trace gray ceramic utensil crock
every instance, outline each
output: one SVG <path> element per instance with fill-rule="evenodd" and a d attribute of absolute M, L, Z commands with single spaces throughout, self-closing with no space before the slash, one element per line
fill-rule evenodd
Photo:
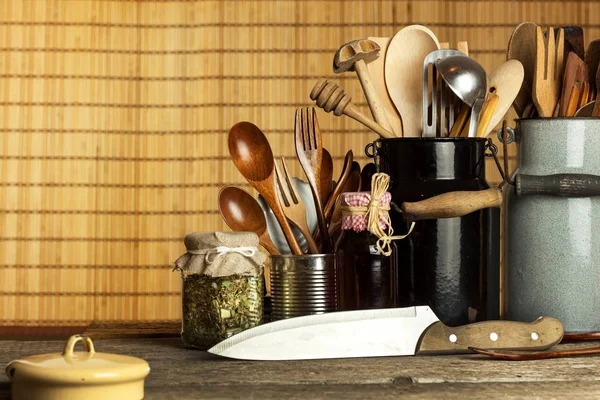
<path fill-rule="evenodd" d="M 531 321 L 542 315 L 555 317 L 563 323 L 566 332 L 579 332 L 600 331 L 600 119 L 578 118 L 554 118 L 550 119 L 518 119 L 515 134 L 518 157 L 518 167 L 514 174 L 515 186 L 504 189 L 505 269 L 505 320 Z"/>

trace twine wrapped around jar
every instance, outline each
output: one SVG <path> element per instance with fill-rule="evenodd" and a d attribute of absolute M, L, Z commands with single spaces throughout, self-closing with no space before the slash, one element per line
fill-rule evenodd
<path fill-rule="evenodd" d="M 266 255 L 258 251 L 259 239 L 255 232 L 195 232 L 186 235 L 184 242 L 186 247 L 186 252 L 175 261 L 175 269 L 179 270 L 184 274 L 202 274 L 212 277 L 224 277 L 233 275 L 248 276 L 256 276 L 261 275 Z"/>
<path fill-rule="evenodd" d="M 366 229 L 379 238 L 377 242 L 377 248 L 380 253 L 388 257 L 392 254 L 391 241 L 396 240 L 405 239 L 412 231 L 415 223 L 412 222 L 408 232 L 404 235 L 394 236 L 391 221 L 389 214 L 391 198 L 391 194 L 387 191 L 390 179 L 388 174 L 383 173 L 377 173 L 372 176 L 371 188 L 371 192 L 365 192 L 345 193 L 342 198 L 342 229 L 352 229 L 356 231 L 361 231 Z"/>

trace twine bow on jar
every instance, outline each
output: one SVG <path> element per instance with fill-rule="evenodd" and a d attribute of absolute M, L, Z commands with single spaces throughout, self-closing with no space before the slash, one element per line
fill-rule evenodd
<path fill-rule="evenodd" d="M 415 222 L 412 222 L 408 232 L 404 235 L 400 235 L 394 236 L 389 213 L 390 208 L 389 201 L 381 202 L 386 195 L 390 180 L 389 175 L 382 173 L 377 173 L 372 176 L 371 188 L 371 193 L 356 193 L 354 199 L 359 203 L 367 198 L 369 202 L 367 206 L 353 205 L 345 205 L 341 207 L 343 216 L 348 217 L 356 216 L 363 217 L 353 221 L 351 227 L 357 230 L 364 230 L 364 223 L 366 219 L 366 229 L 373 234 L 378 237 L 376 245 L 379 252 L 386 256 L 390 256 L 392 252 L 391 244 L 393 240 L 400 240 L 405 238 L 412 232 Z M 353 196 L 353 193 L 348 196 Z"/>
<path fill-rule="evenodd" d="M 228 253 L 233 252 L 241 254 L 247 257 L 252 257 L 256 253 L 257 249 L 256 247 L 245 246 L 241 247 L 235 247 L 219 246 L 211 249 L 197 250 L 188 250 L 187 252 L 191 254 L 200 255 L 204 254 L 205 255 L 204 259 L 207 264 L 211 264 L 214 260 Z"/>

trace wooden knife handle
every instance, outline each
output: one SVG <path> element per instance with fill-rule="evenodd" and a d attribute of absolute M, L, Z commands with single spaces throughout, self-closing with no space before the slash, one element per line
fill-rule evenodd
<path fill-rule="evenodd" d="M 433 323 L 425 332 L 417 345 L 416 354 L 470 353 L 469 347 L 499 350 L 545 350 L 557 344 L 562 340 L 564 332 L 561 322 L 555 318 L 547 317 L 542 317 L 531 323 L 498 320 L 480 322 L 457 327 L 449 327 L 440 322 Z"/>
<path fill-rule="evenodd" d="M 451 218 L 463 216 L 482 209 L 492 207 L 499 207 L 502 203 L 502 195 L 500 190 L 496 188 L 489 188 L 491 189 L 476 191 L 459 191 L 446 193 L 417 202 L 404 202 L 401 207 L 405 219 L 411 221 L 426 219 Z"/>
<path fill-rule="evenodd" d="M 520 174 L 515 174 L 515 189 L 518 196 L 539 194 L 544 195 L 552 195 L 562 197 L 590 197 L 600 195 L 600 176 L 585 174 L 557 174 L 541 176 Z"/>

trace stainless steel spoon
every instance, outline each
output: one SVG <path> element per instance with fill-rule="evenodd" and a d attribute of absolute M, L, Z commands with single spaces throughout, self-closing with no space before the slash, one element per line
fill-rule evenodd
<path fill-rule="evenodd" d="M 468 137 L 476 137 L 477 127 L 479 116 L 485 97 L 487 85 L 485 71 L 481 65 L 471 58 L 459 55 L 440 59 L 435 62 L 436 67 L 439 73 L 450 88 L 460 99 L 472 108 Z"/>

